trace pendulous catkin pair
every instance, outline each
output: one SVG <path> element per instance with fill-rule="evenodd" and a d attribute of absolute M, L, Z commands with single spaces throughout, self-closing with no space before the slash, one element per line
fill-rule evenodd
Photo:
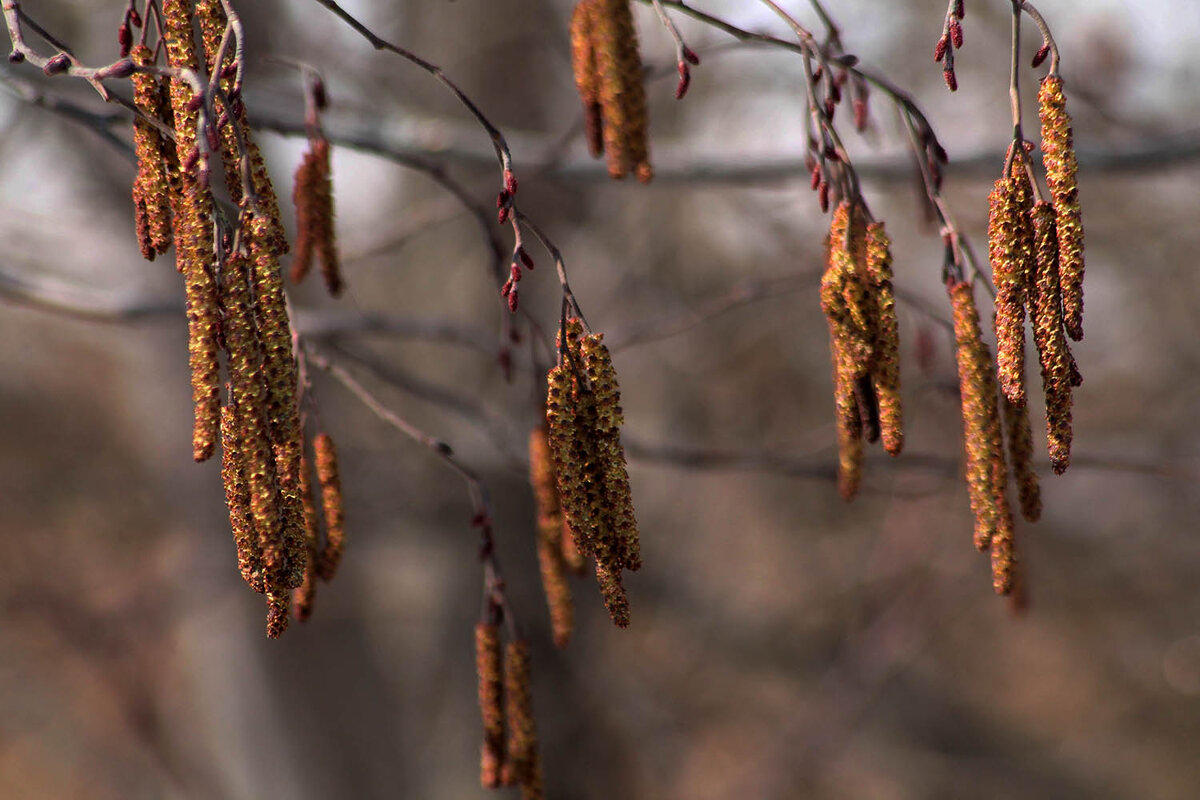
<path fill-rule="evenodd" d="M 287 624 L 295 590 L 298 616 L 305 617 L 311 609 L 313 571 L 326 578 L 341 548 L 341 503 L 332 444 L 323 433 L 313 440 L 326 518 L 326 543 L 319 553 L 306 511 L 303 433 L 299 415 L 296 362 L 278 258 L 288 250 L 274 190 L 250 130 L 241 96 L 234 47 L 227 47 L 221 63 L 216 62 L 229 25 L 221 0 L 162 0 L 161 42 L 169 67 L 198 76 L 200 87 L 181 77 L 168 80 L 146 73 L 134 74 L 135 105 L 144 116 L 134 123 L 138 172 L 133 191 L 138 239 L 146 258 L 154 258 L 174 242 L 177 266 L 185 282 L 194 413 L 193 454 L 197 462 L 210 458 L 220 437 L 226 495 L 242 576 L 268 599 L 268 636 L 279 636 Z M 227 190 L 240 211 L 235 231 L 218 217 L 210 183 L 213 167 L 224 176 Z M 155 48 L 137 45 L 130 56 L 138 66 L 153 66 Z M 222 359 L 229 377 L 223 403 L 221 387 Z M 150 119 L 175 132 L 173 142 Z M 196 93 L 207 86 L 209 107 Z"/>
<path fill-rule="evenodd" d="M 637 36 L 629 0 L 580 0 L 575 7 L 570 24 L 573 67 L 577 88 L 583 104 L 586 137 L 591 154 L 596 157 L 606 153 L 609 175 L 618 179 L 633 171 L 640 182 L 647 183 L 654 177 L 649 161 L 646 101 Z"/>
<path fill-rule="evenodd" d="M 483 724 L 483 739 L 481 757 L 481 783 L 484 788 L 520 785 L 524 800 L 540 800 L 544 795 L 543 781 L 532 702 L 532 684 L 528 641 L 517 639 L 502 645 L 499 625 L 481 621 L 475 627 L 475 644 L 479 702 Z"/>
<path fill-rule="evenodd" d="M 881 222 L 869 222 L 863 206 L 843 201 L 834 212 L 828 242 L 828 265 L 821 282 L 821 306 L 830 328 L 839 452 L 838 487 L 843 499 L 852 499 L 861 483 L 864 438 L 871 443 L 881 438 L 886 452 L 898 456 L 904 445 L 900 384 L 898 323 L 896 318 L 889 239 Z"/>
<path fill-rule="evenodd" d="M 604 602 L 615 624 L 626 628 L 630 621 L 628 602 L 622 582 L 621 571 L 641 568 L 639 535 L 620 432 L 623 419 L 615 371 L 601 334 L 585 333 L 579 318 L 566 319 L 558 341 L 561 362 L 549 371 L 546 407 L 550 450 L 560 506 L 574 545 L 583 556 L 594 557 L 596 576 Z"/>
<path fill-rule="evenodd" d="M 336 244 L 330 162 L 330 144 L 323 136 L 316 136 L 309 139 L 309 148 L 295 174 L 293 196 L 297 219 L 297 237 L 290 275 L 293 282 L 300 283 L 309 273 L 314 256 L 319 260 L 321 273 L 329 293 L 336 297 L 343 291 L 343 284 Z"/>

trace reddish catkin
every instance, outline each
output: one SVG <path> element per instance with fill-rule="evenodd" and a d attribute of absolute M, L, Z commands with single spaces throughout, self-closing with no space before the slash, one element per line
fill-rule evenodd
<path fill-rule="evenodd" d="M 1039 355 L 1043 387 L 1046 400 L 1046 425 L 1049 457 L 1054 471 L 1059 475 L 1069 467 L 1072 436 L 1072 368 L 1074 364 L 1064 332 L 1058 268 L 1058 243 L 1055 208 L 1050 204 L 1042 201 L 1033 210 L 1036 241 L 1036 276 L 1033 291 L 1033 325 L 1035 342 Z"/>
<path fill-rule="evenodd" d="M 1051 74 L 1043 80 L 1038 94 L 1042 136 L 1042 147 L 1047 183 L 1051 192 L 1057 217 L 1058 265 L 1065 331 L 1073 340 L 1082 340 L 1084 257 L 1084 239 L 1077 179 L 1077 161 L 1073 143 L 1072 124 L 1068 113 L 1061 77 Z"/>
<path fill-rule="evenodd" d="M 1009 457 L 1012 467 L 1013 476 L 1018 488 L 1022 518 L 1030 522 L 1036 522 L 1040 517 L 1042 509 L 1039 481 L 1032 465 L 1033 447 L 1032 434 L 1028 406 L 1018 407 L 1011 403 L 1006 397 L 1002 401 Z"/>
<path fill-rule="evenodd" d="M 1001 388 L 1008 400 L 1018 406 L 1024 406 L 1027 398 L 1024 380 L 1024 333 L 1026 284 L 1033 253 L 1033 235 L 1026 210 L 1030 194 L 1029 179 L 1020 166 L 1020 173 L 1003 177 L 997 181 L 989 199 L 988 246 L 996 293 L 995 306 L 995 322 L 998 370 Z M 1014 174 L 1019 167 L 1021 156 L 1015 156 Z"/>
<path fill-rule="evenodd" d="M 567 580 L 567 567 L 563 554 L 562 538 L 564 534 L 563 517 L 559 503 L 553 463 L 550 453 L 548 429 L 542 425 L 531 430 L 529 442 L 530 478 L 537 509 L 538 552 L 542 581 L 550 616 L 554 642 L 558 648 L 565 647 L 573 631 L 574 611 L 570 587 Z"/>
<path fill-rule="evenodd" d="M 872 377 L 879 408 L 880 426 L 884 449 L 894 457 L 902 451 L 904 439 L 902 409 L 900 391 L 899 337 L 892 277 L 890 242 L 882 222 L 868 224 L 866 235 L 866 271 L 874 289 L 876 329 L 874 347 L 875 361 Z"/>
<path fill-rule="evenodd" d="M 603 121 L 603 135 L 610 176 L 620 179 L 633 170 L 641 183 L 648 183 L 653 176 L 648 153 L 648 128 L 646 102 L 637 36 L 629 0 L 594 0 L 592 35 L 598 80 L 598 91 Z"/>
<path fill-rule="evenodd" d="M 330 170 L 330 144 L 323 136 L 310 140 L 310 146 L 296 172 L 293 196 L 297 217 L 297 236 L 291 272 L 292 281 L 299 283 L 309 272 L 314 254 L 319 261 L 322 275 L 327 289 L 332 296 L 337 296 L 344 290 L 336 244 L 332 186 Z"/>
<path fill-rule="evenodd" d="M 480 622 L 475 626 L 475 649 L 478 684 L 478 698 L 483 726 L 483 738 L 481 756 L 481 785 L 485 788 L 495 788 L 501 785 L 501 771 L 505 761 L 505 725 L 502 654 L 499 629 L 496 625 Z"/>
<path fill-rule="evenodd" d="M 339 467 L 335 444 L 328 433 L 320 433 L 312 440 L 323 509 L 326 535 L 326 541 L 319 560 L 319 576 L 328 582 L 335 574 L 343 554 L 345 544 L 344 521 L 344 510 Z"/>
<path fill-rule="evenodd" d="M 590 154 L 594 157 L 600 157 L 604 151 L 604 140 L 602 110 L 599 92 L 599 79 L 594 42 L 596 0 L 581 0 L 575 5 L 570 24 L 570 35 L 573 69 L 578 93 L 582 102 L 585 127 L 585 136 Z"/>
<path fill-rule="evenodd" d="M 953 311 L 966 459 L 966 476 L 970 503 L 975 520 L 974 542 L 979 550 L 988 550 L 996 533 L 998 522 L 994 484 L 996 477 L 995 465 L 1003 456 L 996 391 L 990 354 L 982 338 L 978 314 L 970 282 L 959 282 L 948 285 Z"/>

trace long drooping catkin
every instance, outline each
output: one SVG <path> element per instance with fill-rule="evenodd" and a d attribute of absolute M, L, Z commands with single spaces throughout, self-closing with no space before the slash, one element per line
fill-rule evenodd
<path fill-rule="evenodd" d="M 537 509 L 538 551 L 542 582 L 550 614 L 554 641 L 557 647 L 565 647 L 573 630 L 574 611 L 571 593 L 566 574 L 567 568 L 563 552 L 564 521 L 559 502 L 554 467 L 550 451 L 548 428 L 539 425 L 531 431 L 529 442 L 530 478 Z"/>
<path fill-rule="evenodd" d="M 1057 217 L 1058 270 L 1061 286 L 1064 328 L 1074 341 L 1082 338 L 1084 259 L 1084 240 L 1077 177 L 1077 161 L 1073 143 L 1071 120 L 1066 108 L 1066 103 L 1061 77 L 1051 74 L 1043 80 L 1038 96 L 1042 135 L 1042 149 L 1047 183 L 1051 192 Z"/>
<path fill-rule="evenodd" d="M 963 422 L 968 492 L 975 521 L 974 542 L 981 551 L 990 548 L 1000 522 L 996 499 L 1003 496 L 1003 490 L 996 491 L 997 463 L 1003 464 L 1003 447 L 997 403 L 997 391 L 992 371 L 992 360 L 981 333 L 978 313 L 970 282 L 957 282 L 948 286 L 953 312 Z"/>
<path fill-rule="evenodd" d="M 300 475 L 300 490 L 304 514 L 305 530 L 305 540 L 307 556 L 303 582 L 294 592 L 293 599 L 295 617 L 303 623 L 310 617 L 313 609 L 318 582 L 319 540 L 319 528 L 315 500 L 311 478 L 312 465 L 306 455 L 302 455 Z"/>
<path fill-rule="evenodd" d="M 241 435 L 237 429 L 238 423 L 234 407 L 227 405 L 222 408 L 221 428 L 222 442 L 222 476 L 232 531 L 234 536 L 240 574 L 247 583 L 257 592 L 262 593 L 265 589 L 261 548 L 254 527 L 250 502 L 251 494 L 243 469 L 245 461 L 241 446 Z"/>
<path fill-rule="evenodd" d="M 582 102 L 585 127 L 585 136 L 590 154 L 597 158 L 604 153 L 603 124 L 594 38 L 596 0 L 581 0 L 575 5 L 570 24 L 570 37 L 572 49 L 572 63 L 577 89 Z"/>
<path fill-rule="evenodd" d="M 988 228 L 989 256 L 996 290 L 995 309 L 995 326 L 997 342 L 997 358 L 1001 389 L 1008 400 L 1018 406 L 1024 406 L 1027 398 L 1024 380 L 1025 321 L 1026 287 L 1033 262 L 1033 233 L 1028 216 L 1031 194 L 1031 187 L 1020 156 L 1015 156 L 1012 174 L 998 179 L 989 198 L 990 207 Z"/>
<path fill-rule="evenodd" d="M 337 452 L 332 437 L 326 433 L 320 433 L 312 439 L 325 524 L 326 541 L 318 562 L 318 573 L 323 580 L 328 581 L 334 576 L 343 554 L 345 545 L 344 509 Z"/>
<path fill-rule="evenodd" d="M 137 175 L 133 187 L 138 240 L 144 258 L 151 260 L 168 249 L 172 243 L 171 188 L 168 172 L 173 159 L 168 156 L 168 144 L 157 127 L 145 119 L 136 116 L 134 123 L 134 141 L 137 160 Z M 170 111 L 162 78 L 144 73 L 135 73 L 132 77 L 134 92 L 134 103 L 138 111 L 150 118 L 161 122 Z M 132 48 L 130 57 L 137 66 L 147 66 L 153 64 L 153 53 L 146 45 L 140 44 Z"/>
<path fill-rule="evenodd" d="M 1036 205 L 1032 213 L 1035 228 L 1037 265 L 1033 297 L 1033 323 L 1035 343 L 1038 351 L 1044 392 L 1046 400 L 1046 424 L 1049 455 L 1054 472 L 1061 474 L 1069 466 L 1072 437 L 1072 368 L 1074 364 L 1064 332 L 1058 266 L 1058 241 L 1055 210 L 1049 203 L 1041 202 Z"/>
<path fill-rule="evenodd" d="M 632 170 L 642 183 L 652 180 L 653 172 L 649 163 L 646 102 L 638 43 L 629 0 L 589 0 L 593 4 L 591 32 L 596 64 L 598 92 L 603 121 L 603 135 L 610 176 L 620 179 Z"/>
<path fill-rule="evenodd" d="M 850 358 L 834 339 L 831 343 L 832 359 L 834 366 L 833 376 L 838 447 L 838 491 L 844 500 L 849 501 L 855 496 L 861 482 L 864 451 L 862 438 L 863 428 L 853 383 L 854 366 Z"/>
<path fill-rule="evenodd" d="M 181 188 L 173 231 L 178 266 L 185 279 L 187 312 L 189 327 L 189 356 L 194 409 L 193 454 L 196 461 L 204 461 L 212 455 L 218 433 L 220 401 L 219 386 L 217 285 L 211 272 L 215 262 L 212 227 L 213 201 L 208 189 L 197 177 L 193 153 L 197 152 L 197 130 L 199 111 L 193 104 L 193 89 L 185 79 L 172 79 L 170 91 L 180 168 L 178 179 Z M 193 34 L 190 3 L 180 0 L 163 0 L 163 33 L 169 66 L 178 69 L 198 70 L 198 62 Z"/>
<path fill-rule="evenodd" d="M 507 642 L 504 652 L 504 676 L 505 718 L 507 725 L 507 750 L 502 772 L 502 782 L 507 785 L 521 785 L 524 800 L 539 800 L 544 794 L 540 761 L 537 745 L 537 735 L 533 712 L 529 645 L 524 639 Z"/>
<path fill-rule="evenodd" d="M 873 382 L 878 401 L 881 433 L 884 449 L 894 457 L 902 451 L 904 439 L 900 388 L 899 337 L 892 277 L 890 242 L 882 222 L 868 224 L 866 232 L 866 273 L 873 286 L 875 327 Z"/>
<path fill-rule="evenodd" d="M 485 788 L 494 788 L 501 785 L 501 771 L 505 761 L 505 747 L 504 679 L 500 633 L 497 625 L 481 622 L 475 626 L 475 649 L 478 684 L 478 699 L 483 725 L 483 739 L 481 757 L 481 785 Z"/>

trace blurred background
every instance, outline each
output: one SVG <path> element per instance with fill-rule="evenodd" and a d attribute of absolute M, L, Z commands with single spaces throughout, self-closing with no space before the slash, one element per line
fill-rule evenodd
<path fill-rule="evenodd" d="M 1085 340 L 1075 349 L 1086 383 L 1076 394 L 1074 464 L 1064 477 L 1051 475 L 1035 420 L 1045 515 L 1018 530 L 1031 601 L 1024 617 L 991 592 L 988 560 L 972 549 L 948 304 L 940 281 L 941 241 L 924 216 L 893 109 L 876 93 L 870 134 L 848 138 L 873 211 L 892 233 L 902 341 L 907 450 L 898 460 L 870 449 L 863 492 L 849 505 L 837 497 L 828 334 L 816 297 L 826 225 L 802 170 L 804 97 L 797 56 L 745 44 L 676 13 L 678 27 L 702 60 L 685 101 L 674 101 L 674 46 L 648 6 L 635 4 L 650 95 L 654 184 L 612 183 L 584 151 L 569 57 L 567 0 L 346 3 L 378 33 L 438 63 L 511 138 L 523 207 L 564 251 L 574 290 L 594 329 L 607 332 L 619 375 L 646 566 L 628 578 L 634 625 L 622 632 L 610 623 L 591 579 L 575 583 L 578 628 L 566 650 L 553 649 L 537 574 L 534 519 L 523 448 L 539 412 L 528 347 L 518 348 L 511 384 L 496 366 L 502 316 L 487 241 L 472 214 L 434 181 L 387 158 L 335 145 L 334 181 L 348 294 L 334 302 L 313 282 L 293 292 L 301 327 L 402 417 L 448 442 L 490 486 L 509 597 L 534 650 L 535 705 L 550 798 L 1193 798 L 1200 794 L 1200 588 L 1197 280 L 1200 194 L 1200 16 L 1190 2 L 1060 1 L 1042 8 L 1058 39 L 1079 152 L 1087 247 Z M 169 258 L 143 263 L 134 242 L 128 155 L 54 104 L 121 116 L 80 82 L 0 65 L 0 668 L 0 796 L 7 798 L 482 798 L 472 638 L 483 578 L 464 484 L 441 462 L 385 424 L 324 374 L 314 376 L 322 423 L 340 446 L 349 543 L 339 576 L 320 590 L 313 619 L 268 642 L 261 600 L 238 577 L 217 463 L 192 464 L 183 288 Z M 248 38 L 250 117 L 293 132 L 304 123 L 301 80 L 272 56 L 306 61 L 324 72 L 333 104 L 324 122 L 330 135 L 437 163 L 486 210 L 500 185 L 487 138 L 450 94 L 411 64 L 373 49 L 314 1 L 239 3 Z M 1009 3 L 969 0 L 955 95 L 931 59 L 946 3 L 828 0 L 848 51 L 913 92 L 954 160 L 946 190 L 959 223 L 983 253 L 987 199 L 1008 142 Z M 25 9 L 92 66 L 117 58 L 118 0 L 42 1 Z M 522 331 L 556 325 L 560 298 L 549 258 L 533 248 L 539 267 L 521 283 Z M 697 0 L 695 5 L 745 28 L 789 34 L 767 8 L 742 0 Z M 304 138 L 260 132 L 281 198 L 288 197 Z M 820 28 L 808 3 L 785 3 L 803 23 Z M 1028 112 L 1040 71 L 1022 70 Z"/>

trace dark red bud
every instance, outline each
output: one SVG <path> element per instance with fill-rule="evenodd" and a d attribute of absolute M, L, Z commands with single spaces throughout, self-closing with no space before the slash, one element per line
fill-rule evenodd
<path fill-rule="evenodd" d="M 119 79 L 127 78 L 135 72 L 135 67 L 132 61 L 127 58 L 123 59 L 113 64 L 106 70 L 104 70 L 104 76 Z"/>
<path fill-rule="evenodd" d="M 526 268 L 531 270 L 534 269 L 535 264 L 533 258 L 521 247 L 517 249 L 516 253 L 521 262 Z"/>
<path fill-rule="evenodd" d="M 954 14 L 957 18 L 961 19 L 965 17 L 965 7 L 964 0 L 957 0 L 956 4 L 955 2 Z"/>
<path fill-rule="evenodd" d="M 504 180 L 505 190 L 511 197 L 517 193 L 518 183 L 516 176 L 510 171 L 507 169 L 504 173 Z"/>
<path fill-rule="evenodd" d="M 682 53 L 685 60 L 692 65 L 700 65 L 700 57 L 692 50 L 688 46 L 683 46 Z"/>
<path fill-rule="evenodd" d="M 690 71 L 686 61 L 681 61 L 677 64 L 679 75 L 679 81 L 677 85 L 675 96 L 677 100 L 681 100 L 685 95 L 690 85 Z"/>
<path fill-rule="evenodd" d="M 949 38 L 944 34 L 938 41 L 935 47 L 934 56 L 935 62 L 940 62 L 944 59 L 949 43 Z"/>
<path fill-rule="evenodd" d="M 141 28 L 143 24 L 141 16 L 134 8 L 130 8 L 127 19 L 134 27 Z"/>
<path fill-rule="evenodd" d="M 520 281 L 522 277 L 522 272 L 519 265 L 513 263 L 510 268 L 510 282 L 514 283 L 514 284 Z"/>
<path fill-rule="evenodd" d="M 68 70 L 70 66 L 70 58 L 64 53 L 59 53 L 48 60 L 43 68 L 44 73 L 49 76 L 60 74 Z"/>
<path fill-rule="evenodd" d="M 944 77 L 946 84 L 950 91 L 957 91 L 958 85 L 955 73 L 953 69 L 946 69 L 944 72 Z"/>
<path fill-rule="evenodd" d="M 963 46 L 963 27 L 956 19 L 952 19 L 949 26 L 949 30 L 953 44 L 956 49 L 961 49 Z"/>
<path fill-rule="evenodd" d="M 194 94 L 189 100 L 187 104 L 188 111 L 198 111 L 203 104 L 203 94 Z"/>
<path fill-rule="evenodd" d="M 865 98 L 859 98 L 854 101 L 854 117 L 856 129 L 860 132 L 864 132 L 867 128 L 868 114 L 868 105 Z"/>
<path fill-rule="evenodd" d="M 20 64 L 25 61 L 25 57 L 23 53 L 15 50 L 9 53 L 8 59 L 11 64 Z"/>
<path fill-rule="evenodd" d="M 1049 44 L 1043 44 L 1035 54 L 1032 60 L 1032 67 L 1036 68 L 1043 63 L 1050 53 L 1050 48 Z"/>
<path fill-rule="evenodd" d="M 508 297 L 514 288 L 511 278 L 502 285 L 500 293 L 502 297 Z"/>
<path fill-rule="evenodd" d="M 511 313 L 515 313 L 518 308 L 518 292 L 514 289 L 508 296 L 508 306 Z"/>
<path fill-rule="evenodd" d="M 498 223 L 502 225 L 508 222 L 510 214 L 510 208 L 507 204 L 500 207 L 497 215 Z"/>
<path fill-rule="evenodd" d="M 236 64 L 230 63 L 225 66 L 221 71 L 220 78 L 223 79 L 230 79 L 236 76 L 237 72 L 237 68 Z"/>
<path fill-rule="evenodd" d="M 121 57 L 126 57 L 129 53 L 132 46 L 132 36 L 129 26 L 123 23 L 118 29 L 118 42 L 120 46 Z"/>
<path fill-rule="evenodd" d="M 822 180 L 818 191 L 820 207 L 823 213 L 828 212 L 829 208 L 829 184 Z"/>
<path fill-rule="evenodd" d="M 822 171 L 820 165 L 813 165 L 811 172 L 811 189 L 815 191 L 821 185 L 822 179 Z"/>

